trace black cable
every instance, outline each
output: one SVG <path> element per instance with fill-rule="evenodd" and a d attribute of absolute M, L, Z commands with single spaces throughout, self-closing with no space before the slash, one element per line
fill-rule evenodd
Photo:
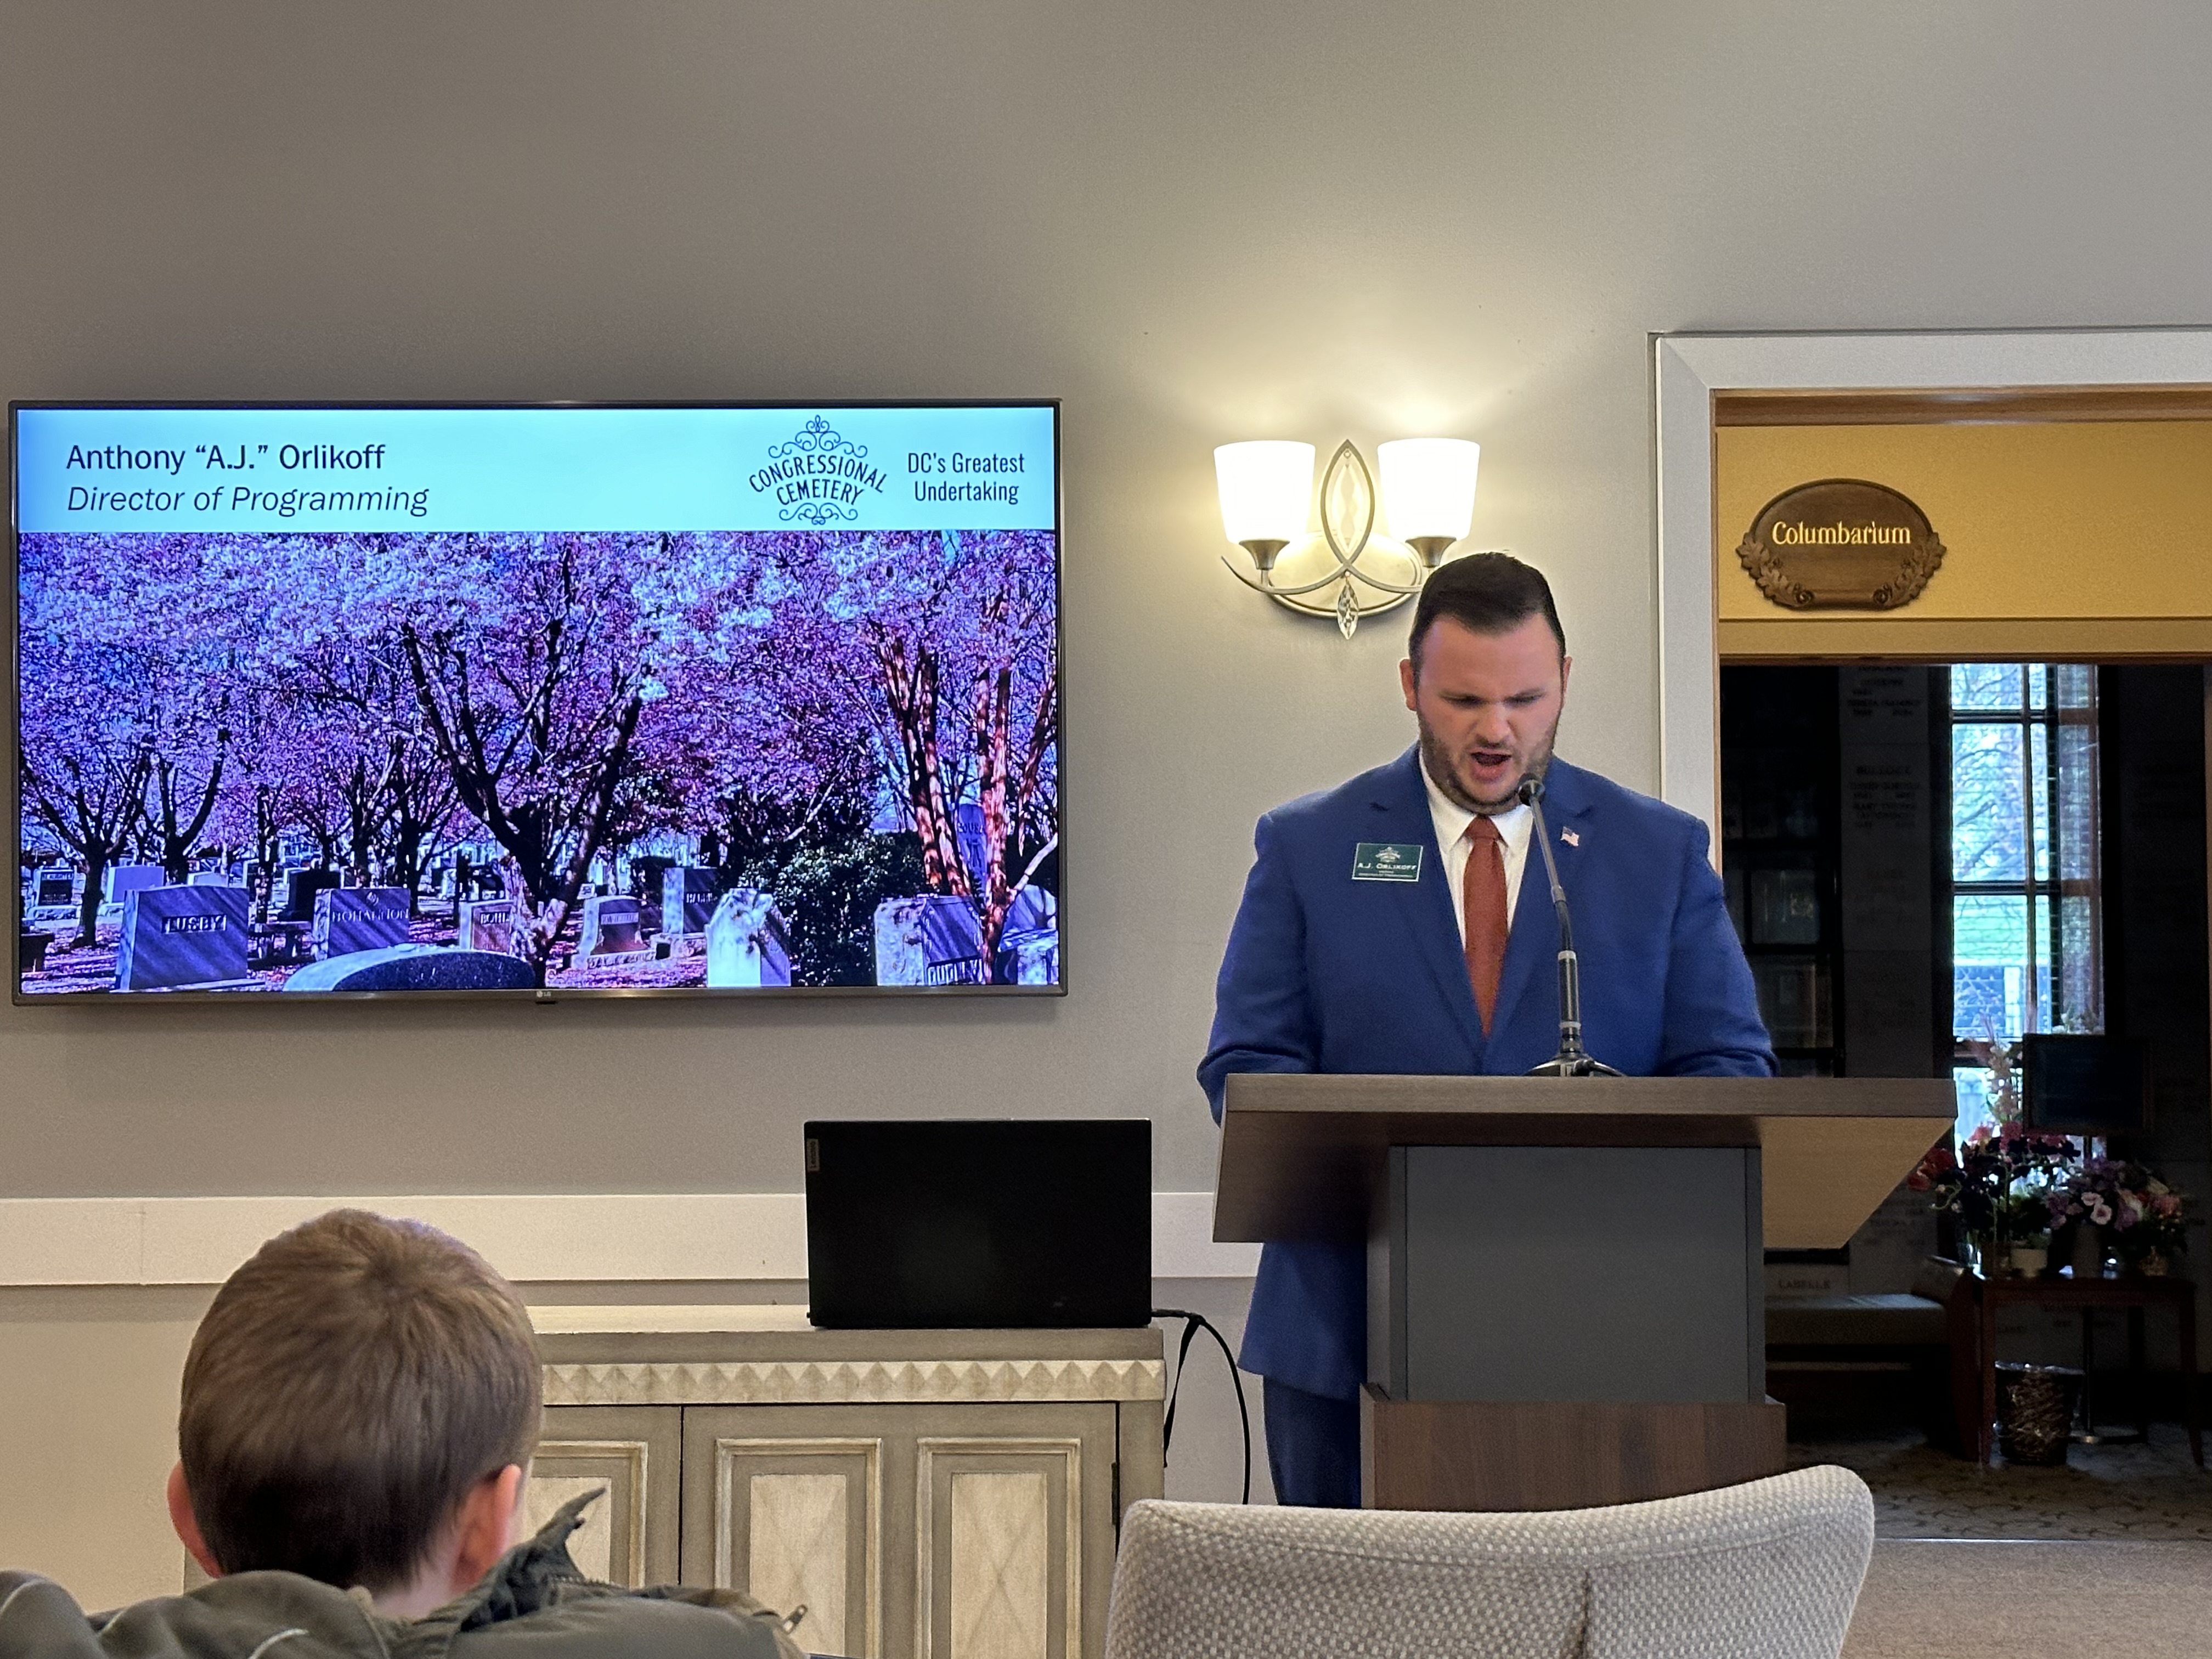
<path fill-rule="evenodd" d="M 1235 1389 L 1243 1434 L 1243 1482 L 1241 1503 L 1249 1504 L 1252 1467 L 1252 1439 L 1248 1406 L 1238 1369 L 1230 1346 L 1220 1331 L 1201 1314 L 1191 1310 L 1156 1308 L 1151 1311 L 1155 1318 L 1183 1320 L 1185 1323 L 1177 1352 L 1175 1377 L 1170 1390 L 1163 1423 L 1163 1460 L 1164 1464 L 1173 1431 L 1180 1391 L 1188 1355 L 1198 1332 L 1202 1329 L 1219 1346 Z"/>

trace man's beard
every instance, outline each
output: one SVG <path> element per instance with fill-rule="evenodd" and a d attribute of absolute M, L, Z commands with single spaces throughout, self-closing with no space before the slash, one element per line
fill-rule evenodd
<path fill-rule="evenodd" d="M 1426 720 L 1417 712 L 1419 754 L 1425 773 L 1446 798 L 1462 809 L 1484 817 L 1506 813 L 1518 805 L 1517 790 L 1522 778 L 1545 778 L 1552 760 L 1558 722 L 1556 719 L 1537 744 L 1534 753 L 1528 757 L 1504 793 L 1493 800 L 1475 797 L 1461 779 L 1454 756 L 1438 738 Z"/>

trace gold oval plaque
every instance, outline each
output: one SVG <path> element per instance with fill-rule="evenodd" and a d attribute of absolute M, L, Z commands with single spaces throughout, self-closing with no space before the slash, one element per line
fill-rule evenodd
<path fill-rule="evenodd" d="M 1736 551 L 1744 567 L 1769 600 L 1790 609 L 1837 608 L 1887 610 L 1901 607 L 1919 595 L 1942 560 L 1944 550 L 1924 513 L 1911 500 L 1889 487 L 1858 479 L 1827 479 L 1797 486 L 1771 501 L 1758 514 Z"/>

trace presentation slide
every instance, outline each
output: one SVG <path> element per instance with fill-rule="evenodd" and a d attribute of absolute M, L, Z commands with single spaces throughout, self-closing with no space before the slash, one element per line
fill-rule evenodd
<path fill-rule="evenodd" d="M 1057 407 L 1030 404 L 804 407 L 16 407 L 15 426 L 21 929 L 18 995 L 201 992 L 394 993 L 984 988 L 1052 992 L 1060 983 Z"/>

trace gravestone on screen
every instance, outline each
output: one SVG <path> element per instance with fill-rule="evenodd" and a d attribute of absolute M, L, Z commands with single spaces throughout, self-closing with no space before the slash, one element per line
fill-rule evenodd
<path fill-rule="evenodd" d="M 461 949 L 476 951 L 511 953 L 514 906 L 511 900 L 464 901 L 459 904 L 458 943 Z"/>
<path fill-rule="evenodd" d="M 37 886 L 34 903 L 40 906 L 66 906 L 75 902 L 78 892 L 75 871 L 66 868 L 40 869 L 36 877 Z"/>
<path fill-rule="evenodd" d="M 1056 897 L 1047 890 L 1030 885 L 1018 893 L 1009 908 L 999 949 L 1000 977 L 1003 982 L 1023 984 L 1056 984 L 1060 982 L 1058 908 Z"/>
<path fill-rule="evenodd" d="M 878 984 L 926 987 L 982 983 L 985 978 L 981 925 L 973 904 L 957 896 L 927 895 L 884 901 L 875 914 L 876 964 Z"/>
<path fill-rule="evenodd" d="M 663 872 L 661 905 L 664 933 L 673 935 L 704 933 L 726 884 L 719 872 L 712 869 L 678 866 Z"/>
<path fill-rule="evenodd" d="M 787 927 L 770 895 L 740 888 L 723 896 L 707 927 L 707 984 L 718 989 L 787 986 L 792 983 L 793 972 Z"/>
<path fill-rule="evenodd" d="M 244 888 L 181 886 L 140 887 L 125 900 L 120 946 L 116 961 L 114 988 L 119 991 L 156 991 L 235 982 L 246 978 L 249 896 Z"/>
<path fill-rule="evenodd" d="M 290 976 L 283 988 L 287 992 L 391 993 L 434 990 L 463 992 L 514 991 L 530 988 L 533 977 L 528 966 L 510 955 L 422 944 L 409 944 L 334 957 L 303 969 Z"/>
<path fill-rule="evenodd" d="M 1059 935 L 1056 930 L 1046 929 L 1007 933 L 1002 937 L 999 952 L 999 973 L 1002 983 L 1050 985 L 1060 982 Z"/>
<path fill-rule="evenodd" d="M 408 937 L 409 897 L 405 890 L 392 888 L 328 888 L 315 893 L 312 938 L 314 957 L 322 959 L 405 944 Z"/>
<path fill-rule="evenodd" d="M 281 920 L 297 922 L 310 922 L 314 917 L 316 896 L 323 890 L 337 887 L 340 879 L 336 871 L 323 866 L 285 871 L 286 894 Z"/>
<path fill-rule="evenodd" d="M 163 866 L 146 864 L 126 864 L 112 866 L 108 872 L 106 897 L 109 903 L 123 904 L 131 893 L 143 889 L 162 886 L 167 883 Z"/>
<path fill-rule="evenodd" d="M 634 896 L 592 895 L 586 898 L 580 934 L 587 955 L 595 956 L 632 953 L 647 948 L 640 933 L 641 902 Z"/>

